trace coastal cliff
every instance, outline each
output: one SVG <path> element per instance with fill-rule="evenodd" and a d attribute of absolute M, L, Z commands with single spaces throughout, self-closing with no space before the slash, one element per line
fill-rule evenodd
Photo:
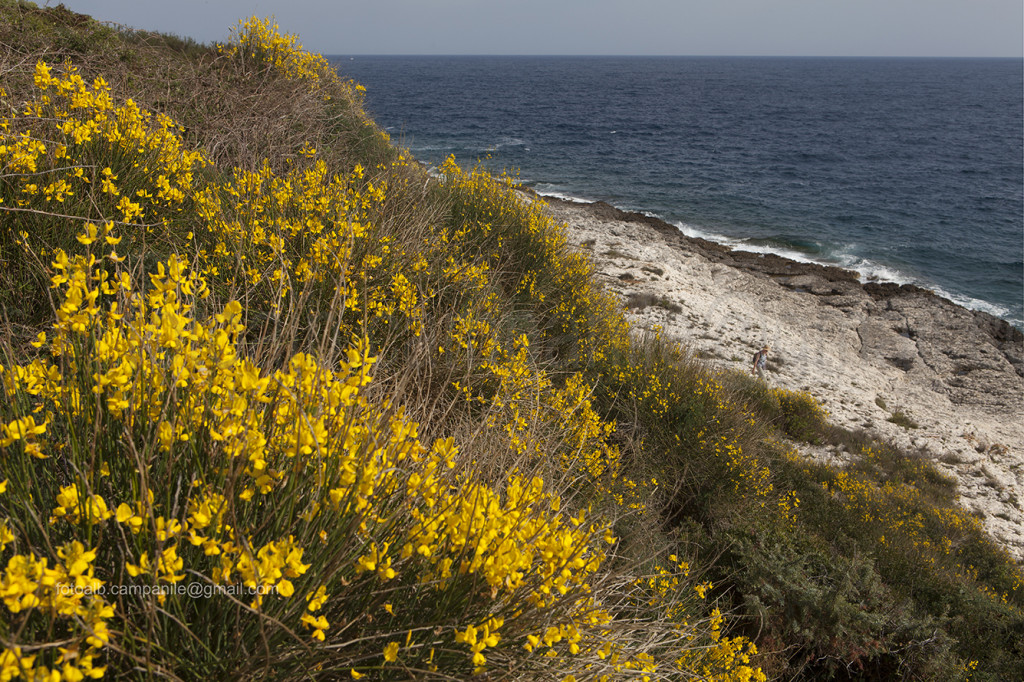
<path fill-rule="evenodd" d="M 838 268 L 794 261 L 775 255 L 738 251 L 710 241 L 686 236 L 677 227 L 645 214 L 623 211 L 602 202 L 587 204 L 544 197 L 552 217 L 567 224 L 572 241 L 594 260 L 599 278 L 622 298 L 632 322 L 640 328 L 659 328 L 716 368 L 748 372 L 752 353 L 766 343 L 771 345 L 769 368 L 772 385 L 808 391 L 826 407 L 833 422 L 873 434 L 934 463 L 957 480 L 961 502 L 978 516 L 1019 562 L 1024 558 L 1024 337 L 1018 329 L 986 313 L 968 310 L 917 286 L 861 281 L 856 273 Z M 852 455 L 842 449 L 807 446 L 806 456 L 844 464 Z"/>

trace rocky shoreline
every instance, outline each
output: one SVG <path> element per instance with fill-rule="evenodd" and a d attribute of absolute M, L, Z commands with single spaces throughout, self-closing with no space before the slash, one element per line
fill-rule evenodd
<path fill-rule="evenodd" d="M 860 282 L 857 272 L 795 261 L 774 255 L 737 251 L 716 243 L 686 236 L 673 225 L 644 214 L 623 211 L 602 202 L 586 204 L 543 197 L 552 218 L 567 225 L 570 242 L 590 254 L 599 278 L 625 302 L 631 322 L 638 328 L 656 327 L 717 367 L 748 370 L 752 352 L 766 342 L 772 346 L 769 375 L 773 385 L 811 392 L 825 407 L 836 424 L 872 433 L 928 458 L 959 481 L 962 505 L 983 519 L 985 526 L 1018 561 L 1024 562 L 1024 335 L 1005 321 L 982 312 L 968 310 L 918 286 Z M 807 448 L 806 456 L 843 463 L 850 454 L 833 449 Z"/>

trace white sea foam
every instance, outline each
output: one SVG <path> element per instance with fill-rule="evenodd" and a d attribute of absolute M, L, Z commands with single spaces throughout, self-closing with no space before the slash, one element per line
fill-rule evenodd
<path fill-rule="evenodd" d="M 676 221 L 672 224 L 688 237 L 702 239 L 723 245 L 737 251 L 776 255 L 798 262 L 839 267 L 856 273 L 862 283 L 875 282 L 879 283 L 912 284 L 928 290 L 965 308 L 985 312 L 1004 319 L 1018 328 L 1024 327 L 1024 320 L 1009 318 L 1010 309 L 993 303 L 963 295 L 953 294 L 923 279 L 914 277 L 892 266 L 865 259 L 852 253 L 855 247 L 849 244 L 835 250 L 829 258 L 812 258 L 800 251 L 772 245 L 753 244 L 744 239 L 732 237 L 702 229 L 690 224 Z M 593 203 L 592 200 L 569 194 L 537 184 L 533 189 L 540 195 L 580 204 Z M 663 220 L 658 214 L 647 211 L 637 211 L 646 216 Z"/>
<path fill-rule="evenodd" d="M 548 197 L 579 204 L 588 204 L 593 203 L 593 200 L 584 198 L 578 196 L 567 194 L 552 188 L 541 188 L 545 186 L 541 184 L 533 187 L 534 191 L 539 195 L 543 197 Z"/>
<path fill-rule="evenodd" d="M 487 147 L 481 148 L 481 151 L 486 151 L 491 152 L 506 147 L 523 146 L 527 143 L 523 139 L 514 137 L 502 137 L 500 141 Z"/>
<path fill-rule="evenodd" d="M 762 254 L 771 254 L 783 257 L 797 262 L 840 267 L 857 273 L 862 282 L 892 282 L 900 284 L 916 283 L 913 279 L 893 268 L 858 257 L 845 251 L 850 247 L 836 251 L 832 258 L 812 258 L 803 252 L 778 246 L 751 243 L 744 239 L 730 237 L 700 229 L 686 223 L 676 222 L 674 225 L 686 236 L 703 239 L 724 245 L 734 250 Z"/>
<path fill-rule="evenodd" d="M 727 246 L 736 251 L 778 255 L 798 262 L 836 266 L 857 273 L 861 283 L 876 282 L 880 283 L 911 284 L 933 291 L 937 295 L 965 308 L 984 312 L 1006 320 L 1011 324 L 1019 328 L 1024 327 L 1024 320 L 1010 319 L 1011 310 L 1006 307 L 965 295 L 952 293 L 920 278 L 914 277 L 894 267 L 859 257 L 849 252 L 853 245 L 849 245 L 834 252 L 834 259 L 815 259 L 795 250 L 765 245 L 751 244 L 742 239 L 729 237 L 700 229 L 684 223 L 678 222 L 673 224 L 686 236 L 703 239 Z M 653 214 L 647 214 L 653 217 L 659 217 Z"/>
<path fill-rule="evenodd" d="M 734 250 L 762 254 L 770 254 L 780 256 L 797 262 L 808 263 L 829 264 L 822 261 L 816 260 L 799 251 L 778 247 L 765 245 L 753 244 L 740 240 L 733 240 L 729 242 L 721 242 L 729 246 Z"/>
<path fill-rule="evenodd" d="M 973 310 L 984 312 L 1003 319 L 1020 329 L 1024 324 L 1024 320 L 1010 318 L 1011 309 L 989 302 L 967 296 L 950 293 L 938 287 L 933 287 L 933 291 L 938 295 L 943 297 L 963 307 Z"/>
<path fill-rule="evenodd" d="M 416 145 L 409 148 L 414 153 L 422 152 L 437 151 L 444 151 L 452 148 L 448 145 Z"/>
<path fill-rule="evenodd" d="M 550 192 L 543 193 L 537 192 L 543 196 L 548 196 L 573 203 L 584 204 L 594 203 L 589 200 L 558 192 L 554 191 L 548 191 Z"/>
<path fill-rule="evenodd" d="M 914 284 L 926 288 L 930 288 L 924 281 L 911 277 L 900 271 L 891 267 L 868 260 L 858 259 L 857 261 L 847 264 L 842 264 L 841 267 L 859 273 L 861 283 L 874 282 L 889 282 L 899 284 Z"/>
<path fill-rule="evenodd" d="M 702 239 L 727 246 L 734 250 L 758 253 L 771 253 L 802 262 L 812 262 L 805 256 L 797 252 L 761 245 L 750 244 L 745 240 L 731 237 L 696 227 L 690 224 L 679 222 L 671 223 L 688 237 Z M 655 213 L 643 212 L 648 216 L 661 219 Z"/>

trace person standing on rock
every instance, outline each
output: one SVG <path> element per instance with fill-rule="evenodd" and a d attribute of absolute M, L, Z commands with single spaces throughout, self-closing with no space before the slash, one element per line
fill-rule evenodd
<path fill-rule="evenodd" d="M 757 376 L 763 380 L 767 381 L 766 371 L 767 357 L 770 350 L 770 346 L 766 345 L 753 356 L 753 365 L 750 373 Z"/>

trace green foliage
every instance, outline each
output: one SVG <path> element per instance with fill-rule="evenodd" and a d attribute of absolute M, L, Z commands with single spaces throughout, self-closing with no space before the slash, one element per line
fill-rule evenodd
<path fill-rule="evenodd" d="M 3 14 L 3 22 L 0 26 L 0 42 L 6 45 L 15 45 L 25 52 L 33 54 L 45 54 L 48 59 L 61 62 L 64 58 L 77 58 L 109 51 L 117 44 L 118 38 L 116 31 L 99 23 L 86 15 L 75 13 L 61 4 L 53 8 L 41 8 L 35 3 L 22 0 L 3 0 L 0 4 L 0 10 Z"/>
<path fill-rule="evenodd" d="M 731 372 L 722 377 L 723 384 L 735 395 L 735 400 L 747 408 L 762 423 L 778 429 L 788 436 L 798 441 L 813 443 L 820 442 L 828 430 L 827 417 L 826 412 L 812 396 L 805 392 L 798 392 L 783 388 L 773 388 L 745 373 Z"/>
<path fill-rule="evenodd" d="M 907 429 L 915 429 L 919 427 L 919 425 L 905 413 L 902 411 L 897 410 L 892 413 L 888 419 L 890 422 Z"/>
<path fill-rule="evenodd" d="M 883 613 L 897 602 L 904 603 L 903 610 L 921 622 L 936 621 L 944 634 L 942 640 L 930 640 L 965 661 L 981 661 L 978 671 L 987 671 L 996 678 L 1010 669 L 1006 661 L 1019 660 L 1018 636 L 1024 626 L 1024 595 L 1020 573 L 1006 554 L 985 534 L 977 520 L 953 504 L 950 482 L 920 458 L 907 456 L 876 443 L 863 449 L 858 465 L 842 472 L 826 466 L 807 464 L 789 456 L 777 468 L 800 500 L 797 531 L 818 539 L 849 558 L 870 557 L 874 574 L 893 597 L 877 605 Z M 925 659 L 945 660 L 948 656 L 936 654 Z M 919 646 L 925 654 L 930 646 Z M 949 675 L 955 666 L 945 669 Z"/>
<path fill-rule="evenodd" d="M 956 670 L 953 640 L 946 634 L 941 620 L 916 613 L 911 601 L 895 596 L 880 577 L 873 560 L 865 556 L 839 554 L 813 536 L 807 537 L 738 537 L 730 555 L 739 576 L 737 587 L 747 609 L 756 614 L 760 626 L 791 647 L 787 655 L 787 673 L 800 679 L 840 679 L 857 669 L 861 678 L 874 679 L 896 679 L 908 674 L 926 679 L 942 671 Z"/>
<path fill-rule="evenodd" d="M 795 392 L 784 389 L 773 389 L 770 394 L 777 400 L 780 408 L 781 428 L 788 435 L 796 440 L 813 443 L 818 441 L 826 427 L 826 416 L 824 411 L 814 398 L 804 392 Z"/>

